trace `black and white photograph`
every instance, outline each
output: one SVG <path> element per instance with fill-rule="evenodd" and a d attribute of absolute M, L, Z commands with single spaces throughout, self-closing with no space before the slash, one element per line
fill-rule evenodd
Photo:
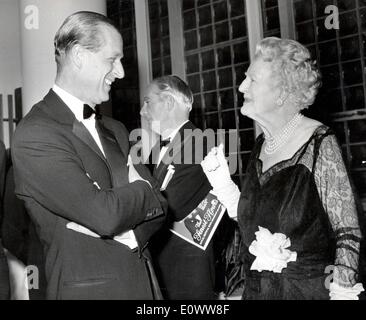
<path fill-rule="evenodd" d="M 200 315 L 223 319 L 244 308 L 247 300 L 366 300 L 366 0 L 0 0 L 0 300 L 104 300 L 135 301 L 131 313 L 142 319 L 151 317 L 181 319 Z"/>

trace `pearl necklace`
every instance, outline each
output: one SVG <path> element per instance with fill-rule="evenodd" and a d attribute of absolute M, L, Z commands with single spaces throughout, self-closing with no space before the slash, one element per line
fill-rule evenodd
<path fill-rule="evenodd" d="M 277 134 L 273 136 L 269 136 L 265 135 L 265 143 L 264 152 L 269 155 L 273 154 L 279 150 L 288 140 L 293 133 L 296 128 L 299 124 L 301 120 L 304 116 L 302 114 L 298 113 L 283 127 L 282 131 Z"/>

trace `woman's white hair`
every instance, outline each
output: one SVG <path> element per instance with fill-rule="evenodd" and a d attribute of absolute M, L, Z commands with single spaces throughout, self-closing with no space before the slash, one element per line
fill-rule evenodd
<path fill-rule="evenodd" d="M 288 39 L 282 39 L 274 37 L 269 37 L 263 39 L 257 44 L 255 58 L 259 58 L 266 62 L 272 63 L 272 71 L 273 75 L 278 75 L 277 79 L 285 92 L 291 95 L 295 103 L 300 110 L 307 108 L 314 103 L 316 95 L 321 84 L 321 77 L 316 65 L 316 61 L 312 61 L 309 50 L 296 41 Z"/>

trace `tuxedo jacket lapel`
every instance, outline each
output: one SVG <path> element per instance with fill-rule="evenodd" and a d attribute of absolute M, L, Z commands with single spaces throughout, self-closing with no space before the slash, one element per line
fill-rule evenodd
<path fill-rule="evenodd" d="M 127 158 L 123 151 L 118 144 L 115 136 L 112 131 L 108 129 L 102 121 L 96 120 L 96 127 L 105 153 L 107 158 L 107 163 L 111 166 L 113 186 L 118 187 L 127 183 L 128 183 L 128 179 Z"/>
<path fill-rule="evenodd" d="M 168 166 L 176 160 L 181 154 L 183 147 L 187 140 L 191 138 L 192 134 L 188 134 L 184 135 L 184 130 L 194 130 L 195 128 L 193 124 L 189 121 L 181 128 L 173 139 L 158 166 L 155 167 L 154 173 L 154 177 L 158 180 L 160 185 L 161 185 L 163 181 L 167 171 Z M 174 151 L 175 152 L 171 157 L 170 153 Z"/>
<path fill-rule="evenodd" d="M 93 138 L 90 133 L 82 123 L 75 119 L 73 126 L 72 132 L 81 140 L 88 146 L 105 162 L 106 160 L 103 154 Z"/>
<path fill-rule="evenodd" d="M 45 112 L 47 112 L 49 116 L 58 122 L 70 128 L 73 134 L 78 138 L 99 157 L 107 167 L 109 172 L 112 179 L 111 169 L 107 162 L 105 157 L 98 146 L 93 138 L 90 133 L 83 124 L 76 119 L 74 114 L 57 94 L 51 89 L 47 95 L 45 96 L 44 101 L 47 105 Z"/>
<path fill-rule="evenodd" d="M 125 136 L 119 135 L 115 135 L 115 131 L 108 121 L 106 121 L 105 117 L 102 117 L 102 119 L 96 121 L 96 126 L 99 134 L 101 138 L 106 138 L 107 140 L 117 144 L 119 149 L 123 156 L 127 159 L 128 155 L 129 142 L 128 137 L 128 133 L 126 130 L 126 140 L 121 138 L 125 138 Z M 126 150 L 125 150 L 121 147 L 119 146 L 125 146 Z"/>
<path fill-rule="evenodd" d="M 165 175 L 167 171 L 169 164 L 162 163 L 162 160 L 159 165 L 160 166 L 155 166 L 154 172 L 153 175 L 158 181 L 159 182 L 159 186 L 161 186 L 162 183 Z M 169 151 L 170 150 L 166 151 L 169 152 Z"/>

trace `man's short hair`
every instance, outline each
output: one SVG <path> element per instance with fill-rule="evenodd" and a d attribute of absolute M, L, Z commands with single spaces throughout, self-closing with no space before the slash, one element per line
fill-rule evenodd
<path fill-rule="evenodd" d="M 104 39 L 100 30 L 100 25 L 109 26 L 119 32 L 118 30 L 108 18 L 101 14 L 93 12 L 81 11 L 68 16 L 57 32 L 54 39 L 55 57 L 58 69 L 60 68 L 65 57 L 72 47 L 78 44 L 89 50 L 96 52 L 104 45 Z"/>
<path fill-rule="evenodd" d="M 171 75 L 164 76 L 154 79 L 151 83 L 156 85 L 160 91 L 160 95 L 166 94 L 171 96 L 181 105 L 186 107 L 191 112 L 193 101 L 194 101 L 192 92 L 188 85 L 181 79 L 177 76 Z"/>

